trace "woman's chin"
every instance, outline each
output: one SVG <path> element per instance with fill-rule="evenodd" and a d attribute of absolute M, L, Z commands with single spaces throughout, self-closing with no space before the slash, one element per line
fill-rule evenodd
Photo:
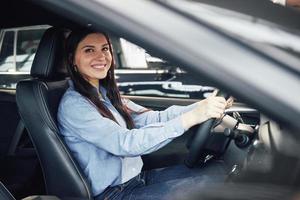
<path fill-rule="evenodd" d="M 97 75 L 97 79 L 102 80 L 100 79 L 105 79 L 107 77 L 107 73 L 103 73 L 105 74 L 101 74 Z"/>

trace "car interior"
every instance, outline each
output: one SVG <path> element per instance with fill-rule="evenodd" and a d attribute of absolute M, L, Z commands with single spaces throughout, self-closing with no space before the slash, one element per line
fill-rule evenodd
<path fill-rule="evenodd" d="M 64 40 L 69 30 L 80 25 L 63 18 L 28 1 L 22 1 L 12 0 L 4 3 L 0 10 L 1 15 L 0 20 L 1 28 L 18 27 L 46 24 L 51 26 L 43 35 L 33 61 L 29 79 L 19 81 L 16 89 L 0 89 L 0 158 L 1 162 L 0 171 L 0 199 L 19 199 L 34 195 L 53 195 L 63 199 L 73 198 L 84 199 L 93 199 L 89 183 L 79 166 L 61 137 L 57 125 L 56 115 L 60 99 L 68 87 L 68 75 L 63 62 Z M 241 123 L 249 124 L 256 132 L 250 133 L 246 131 L 233 132 L 229 130 L 225 132 L 211 132 L 202 148 L 200 161 L 193 164 L 202 167 L 216 160 L 223 163 L 228 172 L 227 181 L 248 182 L 271 180 L 276 183 L 283 184 L 293 184 L 298 183 L 291 173 L 283 173 L 270 179 L 279 169 L 275 167 L 270 170 L 271 163 L 280 163 L 284 158 L 286 162 L 296 162 L 292 170 L 297 171 L 297 161 L 293 161 L 293 157 L 280 157 L 281 159 L 273 161 L 269 154 L 269 150 L 262 143 L 267 144 L 271 149 L 280 150 L 285 148 L 273 142 L 274 138 L 281 138 L 282 130 L 281 126 L 262 114 L 258 110 L 240 102 L 236 102 L 233 107 L 227 110 L 227 114 L 235 118 Z M 186 133 L 158 151 L 142 157 L 144 164 L 143 170 L 158 168 L 185 163 L 199 132 L 199 126 L 189 129 Z M 167 98 L 123 95 L 140 105 L 155 110 L 162 110 L 172 105 L 187 105 L 197 101 L 196 99 Z M 15 17 L 13 13 L 7 11 L 15 7 L 21 17 Z M 204 195 L 214 193 L 214 189 L 208 188 Z M 223 196 L 230 198 L 223 187 Z M 287 145 L 297 145 L 289 140 Z M 244 189 L 237 187 L 236 191 Z M 242 172 L 247 168 L 247 173 Z"/>
<path fill-rule="evenodd" d="M 34 148 L 39 159 L 43 174 L 38 181 L 45 182 L 45 188 L 39 188 L 47 194 L 54 194 L 60 197 L 78 197 L 86 199 L 92 199 L 88 182 L 85 178 L 81 170 L 76 163 L 64 142 L 61 138 L 56 123 L 56 115 L 60 99 L 66 90 L 68 86 L 66 78 L 67 74 L 62 58 L 64 46 L 65 30 L 60 28 L 53 27 L 47 30 L 42 38 L 31 69 L 31 79 L 20 81 L 17 86 L 16 93 L 16 101 L 22 121 L 25 125 L 33 144 L 33 145 L 27 149 Z M 166 147 L 152 154 L 143 156 L 144 166 L 144 170 L 158 168 L 183 163 L 188 152 L 185 146 L 189 139 L 188 134 L 186 134 L 181 137 L 176 139 Z M 219 159 L 228 147 L 230 141 L 225 135 L 216 133 L 207 143 L 207 152 Z M 170 99 L 164 99 L 165 105 L 160 100 L 152 101 L 144 98 L 134 99 L 134 101 L 149 108 L 156 109 L 163 109 L 170 106 L 166 103 Z M 240 112 L 243 116 L 243 120 L 247 120 L 252 126 L 256 126 L 259 121 L 259 115 L 257 111 L 253 109 L 245 112 Z M 250 142 L 240 148 L 235 145 L 230 145 L 230 151 L 241 151 L 233 154 L 239 155 L 241 160 L 230 156 L 235 164 L 242 161 Z M 28 162 L 38 168 L 38 163 L 31 162 L 37 159 L 32 151 L 31 153 L 32 160 Z M 179 104 L 174 98 L 169 104 Z M 25 148 L 20 147 L 18 143 L 18 151 L 22 152 Z M 181 105 L 190 103 L 190 101 L 185 102 L 181 100 Z M 27 181 L 32 181 L 33 177 L 27 177 Z M 24 162 L 15 167 L 22 166 L 23 170 Z M 13 155 L 14 160 L 20 160 Z M 194 132 L 195 128 L 188 131 Z M 232 164 L 227 162 L 228 167 Z M 28 167 L 35 172 L 34 168 Z M 21 127 L 23 132 L 25 129 Z M 57 181 L 62 179 L 65 181 Z"/>

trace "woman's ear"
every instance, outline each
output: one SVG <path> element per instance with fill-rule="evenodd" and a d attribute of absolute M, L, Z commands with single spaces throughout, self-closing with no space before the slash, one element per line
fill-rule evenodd
<path fill-rule="evenodd" d="M 74 55 L 70 54 L 68 56 L 68 62 L 71 68 L 73 68 L 73 69 L 76 73 L 78 71 L 77 66 L 74 62 L 73 56 Z"/>

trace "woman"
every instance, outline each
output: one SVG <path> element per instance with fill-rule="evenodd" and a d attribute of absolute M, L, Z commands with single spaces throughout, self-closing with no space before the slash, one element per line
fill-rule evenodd
<path fill-rule="evenodd" d="M 216 93 L 206 99 L 185 107 L 173 106 L 161 112 L 151 111 L 132 102 L 121 98 L 114 77 L 114 62 L 110 40 L 106 34 L 94 32 L 88 30 L 72 31 L 66 43 L 68 69 L 71 77 L 70 86 L 61 100 L 58 113 L 59 128 L 67 144 L 91 183 L 93 193 L 96 199 L 125 199 L 131 197 L 138 199 L 159 199 L 178 189 L 188 189 L 195 184 L 195 177 L 200 176 L 196 183 L 202 183 L 208 180 L 200 177 L 202 171 L 198 169 L 190 170 L 183 166 L 179 166 L 145 172 L 141 172 L 143 164 L 141 155 L 153 152 L 164 146 L 175 138 L 181 135 L 192 126 L 199 124 L 211 118 L 221 118 L 227 105 L 233 104 L 231 99 L 228 103 L 223 97 L 216 97 Z"/>

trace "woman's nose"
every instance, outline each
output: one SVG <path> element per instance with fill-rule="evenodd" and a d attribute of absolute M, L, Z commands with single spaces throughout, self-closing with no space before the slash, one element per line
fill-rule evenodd
<path fill-rule="evenodd" d="M 97 59 L 98 58 L 103 58 L 101 59 L 105 58 L 105 54 L 101 51 L 97 51 L 96 54 Z"/>

